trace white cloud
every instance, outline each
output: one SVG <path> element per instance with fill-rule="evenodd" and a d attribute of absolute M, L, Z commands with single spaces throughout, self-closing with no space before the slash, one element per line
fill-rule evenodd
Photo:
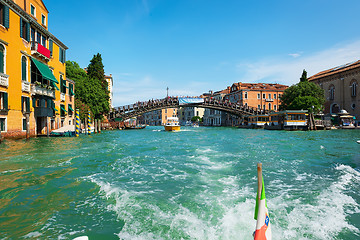
<path fill-rule="evenodd" d="M 289 60 L 289 58 L 267 58 L 254 62 L 245 62 L 237 64 L 237 68 L 241 75 L 241 79 L 238 81 L 247 82 L 268 82 L 279 83 L 287 85 L 291 85 L 298 82 L 304 68 L 308 73 L 308 77 L 309 77 L 321 71 L 360 59 L 360 41 L 355 41 L 355 42 L 339 44 L 329 49 L 326 49 L 312 54 L 304 55 Z"/>
<path fill-rule="evenodd" d="M 290 56 L 294 58 L 300 57 L 302 53 L 290 53 L 292 54 L 287 54 Z"/>

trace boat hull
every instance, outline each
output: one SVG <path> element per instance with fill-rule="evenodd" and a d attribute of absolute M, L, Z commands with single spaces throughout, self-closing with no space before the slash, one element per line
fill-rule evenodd
<path fill-rule="evenodd" d="M 180 126 L 163 126 L 165 127 L 165 131 L 180 131 Z"/>

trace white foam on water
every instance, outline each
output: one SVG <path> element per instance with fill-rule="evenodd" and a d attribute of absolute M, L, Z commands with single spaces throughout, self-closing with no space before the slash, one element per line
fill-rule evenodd
<path fill-rule="evenodd" d="M 24 238 L 37 238 L 41 236 L 42 234 L 40 232 L 34 231 L 36 232 L 31 232 L 24 236 Z"/>
<path fill-rule="evenodd" d="M 272 220 L 273 229 L 273 238 L 278 239 L 335 239 L 341 231 L 346 230 L 358 233 L 360 232 L 356 226 L 350 224 L 346 219 L 348 215 L 355 212 L 360 213 L 359 204 L 351 196 L 346 195 L 345 191 L 348 185 L 354 183 L 359 184 L 360 180 L 360 173 L 348 166 L 340 165 L 334 168 L 341 173 L 340 177 L 331 184 L 329 188 L 320 191 L 319 195 L 315 197 L 315 204 L 304 204 L 301 198 L 291 200 L 285 196 L 292 193 L 290 191 L 286 194 L 282 194 L 268 201 L 271 220 L 271 209 L 279 214 Z M 288 214 L 286 209 L 292 209 Z"/>

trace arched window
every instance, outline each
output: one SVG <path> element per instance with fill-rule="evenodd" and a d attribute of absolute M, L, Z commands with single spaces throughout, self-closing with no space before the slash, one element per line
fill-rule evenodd
<path fill-rule="evenodd" d="M 0 73 L 6 73 L 4 72 L 5 68 L 5 47 L 4 49 L 3 45 L 0 44 Z"/>
<path fill-rule="evenodd" d="M 334 85 L 331 85 L 329 88 L 329 100 L 334 100 L 335 94 L 335 89 Z"/>
<path fill-rule="evenodd" d="M 351 96 L 354 97 L 356 96 L 357 90 L 357 84 L 356 80 L 353 80 L 350 86 L 351 90 Z"/>
<path fill-rule="evenodd" d="M 22 76 L 22 80 L 25 81 L 27 80 L 27 60 L 25 56 L 22 56 L 21 61 L 21 66 Z"/>
<path fill-rule="evenodd" d="M 271 103 L 268 104 L 268 109 L 271 110 Z"/>

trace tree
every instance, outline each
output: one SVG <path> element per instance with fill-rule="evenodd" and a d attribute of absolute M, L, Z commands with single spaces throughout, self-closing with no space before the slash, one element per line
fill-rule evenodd
<path fill-rule="evenodd" d="M 202 122 L 202 119 L 198 116 L 193 116 L 191 119 L 192 122 L 200 122 L 198 121 Z"/>
<path fill-rule="evenodd" d="M 103 87 L 103 88 L 107 90 L 107 83 L 105 79 L 105 77 L 104 66 L 102 62 L 102 58 L 100 53 L 96 53 L 98 54 L 94 55 L 89 64 L 87 70 L 87 74 L 90 78 L 97 79 L 100 81 Z"/>
<path fill-rule="evenodd" d="M 285 90 L 281 98 L 281 103 L 280 110 L 307 110 L 312 113 L 316 113 L 323 110 L 323 104 L 325 103 L 324 90 L 317 85 L 313 83 L 308 81 L 307 74 L 305 70 L 303 70 L 303 73 L 299 83 L 292 86 Z"/>
<path fill-rule="evenodd" d="M 101 61 L 99 62 L 99 58 L 96 56 L 100 56 L 100 61 L 102 56 L 99 54 L 94 56 L 92 60 L 95 64 L 90 63 L 89 66 L 92 71 L 90 71 L 91 74 L 85 72 L 76 62 L 72 61 L 67 61 L 66 64 L 67 77 L 75 81 L 75 98 L 81 101 L 75 102 L 75 107 L 80 109 L 80 115 L 86 114 L 88 113 L 81 110 L 87 111 L 87 109 L 81 107 L 84 103 L 91 111 L 95 118 L 102 118 L 102 114 L 107 114 L 109 111 L 109 97 L 107 85 L 105 89 L 101 80 L 94 77 L 97 76 L 105 76 L 97 73 L 94 69 L 99 69 L 99 68 L 93 65 L 102 66 L 102 70 L 100 69 L 99 72 L 103 71 L 103 66 Z M 94 60 L 95 57 L 98 60 Z"/>

